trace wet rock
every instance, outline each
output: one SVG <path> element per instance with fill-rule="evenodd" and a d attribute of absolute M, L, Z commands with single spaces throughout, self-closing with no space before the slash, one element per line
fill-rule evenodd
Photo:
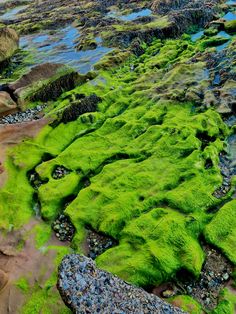
<path fill-rule="evenodd" d="M 16 104 L 8 93 L 3 91 L 0 91 L 0 114 L 3 114 L 7 112 L 16 108 L 17 108 L 17 104 Z"/>
<path fill-rule="evenodd" d="M 8 85 L 9 90 L 13 93 L 17 100 L 19 106 L 23 107 L 30 101 L 43 101 L 54 100 L 58 98 L 63 92 L 75 88 L 79 74 L 75 72 L 71 69 L 61 64 L 46 63 L 34 67 L 26 74 L 16 81 Z"/>
<path fill-rule="evenodd" d="M 220 157 L 220 161 L 219 166 L 221 170 L 221 174 L 223 179 L 222 185 L 212 194 L 217 198 L 221 198 L 225 196 L 231 189 L 231 180 L 234 175 L 234 169 L 231 167 L 232 161 L 227 154 L 222 152 L 219 157 Z"/>
<path fill-rule="evenodd" d="M 4 66 L 4 63 L 11 58 L 14 53 L 15 53 L 19 46 L 19 38 L 15 30 L 14 30 L 10 28 L 6 27 L 0 29 L 0 67 Z"/>
<path fill-rule="evenodd" d="M 59 268 L 58 284 L 57 285 L 60 293 L 66 305 L 75 313 L 101 313 L 105 314 L 118 313 L 134 314 L 147 313 L 160 313 L 164 314 L 184 313 L 183 311 L 166 303 L 156 296 L 149 294 L 143 290 L 133 286 L 113 275 L 97 268 L 94 262 L 89 258 L 76 254 L 65 256 Z"/>

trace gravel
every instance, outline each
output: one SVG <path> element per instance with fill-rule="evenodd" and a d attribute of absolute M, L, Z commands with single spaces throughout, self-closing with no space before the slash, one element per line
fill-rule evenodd
<path fill-rule="evenodd" d="M 188 294 L 196 300 L 202 305 L 205 310 L 211 311 L 217 306 L 220 292 L 227 284 L 233 271 L 233 265 L 221 254 L 216 249 L 211 247 L 208 245 L 204 245 L 203 247 L 206 258 L 205 262 L 202 269 L 201 273 L 198 279 L 190 278 L 185 274 L 181 274 L 183 275 L 178 277 L 178 287 L 182 289 L 177 290 L 177 294 Z"/>
<path fill-rule="evenodd" d="M 220 155 L 220 161 L 219 166 L 221 170 L 221 174 L 223 179 L 222 185 L 213 193 L 213 197 L 214 196 L 219 199 L 220 198 L 224 197 L 230 190 L 231 188 L 231 179 L 233 174 L 230 169 L 230 166 L 231 162 L 227 155 L 226 155 L 222 153 Z"/>
<path fill-rule="evenodd" d="M 52 174 L 52 177 L 57 180 L 58 179 L 60 179 L 64 177 L 70 173 L 71 171 L 62 166 L 57 166 L 54 170 Z"/>
<path fill-rule="evenodd" d="M 32 109 L 28 109 L 25 111 L 15 112 L 17 113 L 7 115 L 0 119 L 0 124 L 14 124 L 18 123 L 27 122 L 34 120 L 37 120 L 41 118 L 40 113 L 45 107 L 45 105 L 39 105 Z"/>
<path fill-rule="evenodd" d="M 108 249 L 117 245 L 117 242 L 113 239 L 107 236 L 100 234 L 96 233 L 95 231 L 89 230 L 88 233 L 87 237 L 88 257 L 94 259 L 98 256 L 105 252 Z"/>
<path fill-rule="evenodd" d="M 61 241 L 72 241 L 75 231 L 75 229 L 71 222 L 70 223 L 69 217 L 66 216 L 62 214 L 58 216 L 58 218 L 53 222 L 52 226 L 52 230 L 53 229 L 57 238 Z"/>
<path fill-rule="evenodd" d="M 84 314 L 84 313 L 119 314 L 144 314 L 148 313 L 165 314 L 185 313 L 185 312 L 166 303 L 156 296 L 148 293 L 142 289 L 136 287 L 129 284 L 115 276 L 105 271 L 96 268 L 95 262 L 93 260 L 78 254 L 66 255 L 59 267 L 58 284 L 57 283 L 58 289 L 66 305 L 75 313 Z"/>

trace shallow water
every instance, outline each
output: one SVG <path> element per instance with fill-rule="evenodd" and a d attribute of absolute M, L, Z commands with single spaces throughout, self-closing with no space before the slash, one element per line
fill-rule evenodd
<path fill-rule="evenodd" d="M 225 49 L 225 47 L 226 49 L 229 44 L 230 42 L 231 41 L 227 41 L 227 42 L 223 44 L 216 47 L 217 52 L 219 52 Z"/>
<path fill-rule="evenodd" d="M 204 34 L 204 31 L 200 31 L 191 35 L 191 40 L 194 42 L 201 38 Z"/>
<path fill-rule="evenodd" d="M 232 36 L 227 33 L 224 31 L 220 31 L 217 35 L 217 36 L 230 39 Z"/>
<path fill-rule="evenodd" d="M 136 19 L 141 17 L 150 16 L 152 12 L 150 9 L 143 9 L 143 10 L 135 12 L 129 13 L 131 14 L 124 15 L 120 15 L 118 12 L 114 11 L 108 13 L 107 16 L 110 17 L 117 18 L 124 21 L 132 21 Z"/>
<path fill-rule="evenodd" d="M 227 21 L 231 21 L 236 20 L 236 14 L 232 12 L 229 12 L 223 16 L 223 20 L 224 19 Z"/>
<path fill-rule="evenodd" d="M 2 15 L 0 17 L 1 20 L 10 20 L 14 19 L 16 15 L 28 7 L 28 5 L 26 5 L 22 6 L 24 5 L 20 6 L 14 8 L 7 11 Z"/>
<path fill-rule="evenodd" d="M 229 5 L 236 5 L 236 0 L 229 0 L 231 1 L 227 1 L 226 4 Z"/>
<path fill-rule="evenodd" d="M 98 62 L 105 54 L 112 50 L 111 48 L 107 48 L 100 45 L 96 49 L 92 50 L 82 51 L 76 51 L 75 47 L 75 43 L 80 36 L 77 29 L 72 26 L 68 26 L 68 27 L 54 31 L 37 34 L 33 34 L 24 36 L 20 38 L 20 48 L 31 52 L 34 58 L 33 59 L 32 65 L 35 65 L 48 62 L 58 63 L 62 63 L 72 67 L 76 70 L 83 74 L 93 69 L 94 64 Z M 97 43 L 101 43 L 101 38 L 96 38 Z"/>

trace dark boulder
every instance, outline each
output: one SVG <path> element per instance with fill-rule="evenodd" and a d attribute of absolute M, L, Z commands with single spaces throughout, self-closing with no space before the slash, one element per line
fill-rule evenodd
<path fill-rule="evenodd" d="M 61 121 L 64 123 L 70 122 L 75 120 L 81 115 L 88 112 L 93 112 L 97 111 L 97 106 L 98 104 L 101 100 L 101 98 L 94 94 L 93 94 L 87 97 L 80 95 L 81 99 L 75 100 L 77 101 L 72 102 L 72 104 L 64 110 Z"/>
<path fill-rule="evenodd" d="M 114 314 L 143 314 L 147 313 L 166 314 L 185 313 L 185 312 L 166 303 L 156 296 L 148 293 L 142 289 L 131 285 L 120 279 L 118 277 L 97 268 L 93 260 L 81 255 L 75 254 L 65 256 L 59 268 L 58 284 L 57 285 L 60 293 L 65 303 L 74 313 L 85 314 L 91 313 Z"/>

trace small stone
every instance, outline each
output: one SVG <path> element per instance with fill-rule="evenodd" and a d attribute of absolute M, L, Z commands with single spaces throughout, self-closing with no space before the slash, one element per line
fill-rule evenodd
<path fill-rule="evenodd" d="M 229 274 L 228 273 L 224 273 L 226 274 L 222 274 L 224 275 L 222 276 L 225 281 L 227 281 L 229 278 Z"/>
<path fill-rule="evenodd" d="M 169 298 L 175 295 L 175 294 L 174 290 L 173 290 L 167 289 L 169 290 L 166 290 L 162 292 L 162 296 L 165 298 Z"/>

